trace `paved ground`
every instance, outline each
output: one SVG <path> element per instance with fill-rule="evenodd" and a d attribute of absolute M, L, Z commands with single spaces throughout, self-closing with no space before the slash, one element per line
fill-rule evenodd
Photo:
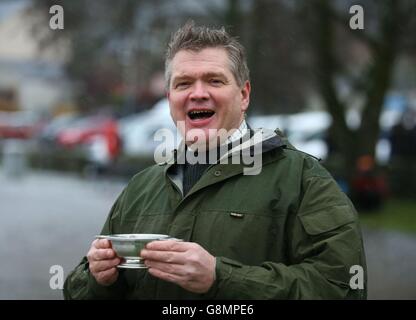
<path fill-rule="evenodd" d="M 369 299 L 416 299 L 416 237 L 398 232 L 389 232 L 377 230 L 370 230 L 366 229 L 363 233 L 368 267 L 368 277 Z"/>
<path fill-rule="evenodd" d="M 86 181 L 75 176 L 49 173 L 32 173 L 19 180 L 10 180 L 0 174 L 0 258 L 1 268 L 0 279 L 0 299 L 61 299 L 63 293 L 59 290 L 51 290 L 49 286 L 50 277 L 49 270 L 52 265 L 61 265 L 66 273 L 74 267 L 86 252 L 95 234 L 99 233 L 106 216 L 113 202 L 125 183 L 102 181 Z"/>
<path fill-rule="evenodd" d="M 125 181 L 87 180 L 76 176 L 46 172 L 29 172 L 20 179 L 9 179 L 0 169 L 0 299 L 62 299 L 62 290 L 52 290 L 49 286 L 50 275 L 49 270 L 52 265 L 61 265 L 66 275 L 78 262 L 79 258 L 85 254 L 94 235 L 98 233 L 113 202 L 125 184 Z M 364 230 L 364 236 L 369 274 L 369 299 L 416 299 L 416 237 L 396 233 L 371 230 Z"/>

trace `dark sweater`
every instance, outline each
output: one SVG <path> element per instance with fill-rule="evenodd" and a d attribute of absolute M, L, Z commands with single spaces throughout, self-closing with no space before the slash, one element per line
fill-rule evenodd
<path fill-rule="evenodd" d="M 208 154 L 209 156 L 208 152 L 205 156 L 206 160 L 205 163 L 201 163 L 191 164 L 187 161 L 185 163 L 183 169 L 183 190 L 185 196 L 189 191 L 196 183 L 201 177 L 207 168 L 211 165 L 208 160 Z M 192 151 L 186 150 L 187 154 L 188 153 Z"/>
<path fill-rule="evenodd" d="M 186 160 L 183 166 L 183 192 L 185 196 L 189 191 L 197 182 L 208 168 L 211 165 L 215 163 L 215 161 L 219 160 L 221 156 L 232 148 L 232 143 L 228 144 L 226 149 L 224 148 L 217 147 L 216 153 L 216 157 L 210 163 L 209 155 L 209 151 L 197 158 L 205 158 L 204 163 L 191 164 Z M 191 152 L 190 150 L 186 150 L 187 154 Z M 193 154 L 197 157 L 197 152 Z M 240 141 L 241 144 L 241 138 Z"/>

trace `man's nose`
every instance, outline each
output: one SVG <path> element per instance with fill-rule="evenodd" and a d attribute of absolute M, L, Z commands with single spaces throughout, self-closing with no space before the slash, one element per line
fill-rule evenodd
<path fill-rule="evenodd" d="M 190 97 L 191 100 L 205 100 L 209 98 L 209 94 L 206 87 L 203 82 L 197 81 L 194 85 L 191 92 Z"/>

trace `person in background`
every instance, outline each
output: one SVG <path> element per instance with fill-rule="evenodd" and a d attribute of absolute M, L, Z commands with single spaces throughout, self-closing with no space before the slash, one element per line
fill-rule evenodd
<path fill-rule="evenodd" d="M 358 210 L 371 211 L 381 209 L 388 195 L 388 190 L 385 177 L 378 172 L 376 168 L 374 159 L 371 155 L 361 156 L 357 161 L 356 171 L 352 180 L 351 195 L 352 200 Z"/>
<path fill-rule="evenodd" d="M 403 114 L 401 121 L 392 128 L 390 135 L 391 153 L 389 167 L 389 183 L 391 187 L 392 194 L 399 197 L 414 198 L 415 195 L 416 185 L 415 179 L 409 178 L 415 176 L 416 172 L 416 110 L 416 106 L 409 105 Z"/>

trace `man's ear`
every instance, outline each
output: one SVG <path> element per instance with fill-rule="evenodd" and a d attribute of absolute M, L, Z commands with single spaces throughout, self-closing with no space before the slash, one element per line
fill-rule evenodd
<path fill-rule="evenodd" d="M 242 111 L 246 111 L 248 108 L 250 99 L 251 85 L 249 81 L 247 80 L 241 89 L 242 104 L 241 107 Z"/>

